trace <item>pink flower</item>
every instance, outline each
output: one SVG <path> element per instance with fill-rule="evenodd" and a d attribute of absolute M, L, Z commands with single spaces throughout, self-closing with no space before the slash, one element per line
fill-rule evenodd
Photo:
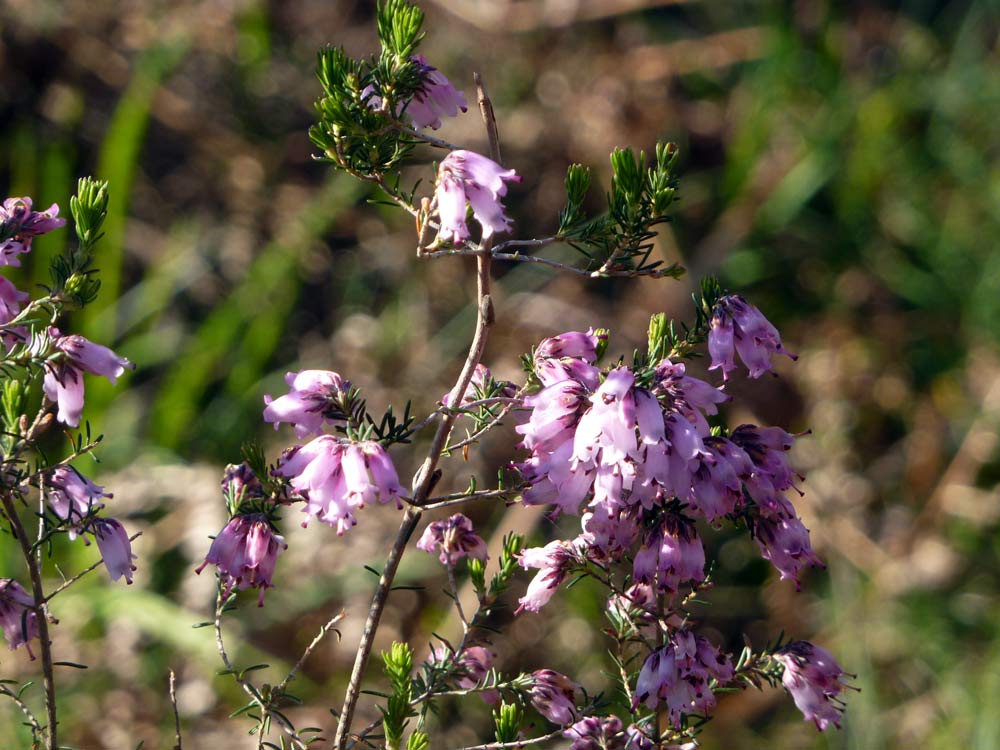
<path fill-rule="evenodd" d="M 487 549 L 485 541 L 475 533 L 471 520 L 460 513 L 456 513 L 446 520 L 433 522 L 427 528 L 416 545 L 417 548 L 432 554 L 436 548 L 440 551 L 439 560 L 449 566 L 456 564 L 459 559 L 466 556 L 485 561 L 487 557 Z"/>
<path fill-rule="evenodd" d="M 55 203 L 45 212 L 32 211 L 32 200 L 27 197 L 6 199 L 0 207 L 0 265 L 20 266 L 18 255 L 30 252 L 32 238 L 49 232 L 66 224 L 65 219 L 57 218 L 59 207 Z"/>
<path fill-rule="evenodd" d="M 688 582 L 700 582 L 704 580 L 705 555 L 703 546 L 692 524 L 676 516 L 666 516 L 657 528 L 647 534 L 644 546 L 635 554 L 633 566 L 633 578 L 640 583 L 655 585 L 660 593 L 675 595 L 681 584 Z"/>
<path fill-rule="evenodd" d="M 536 568 L 540 571 L 531 582 L 524 596 L 519 599 L 518 614 L 523 610 L 537 613 L 552 597 L 559 584 L 565 579 L 569 572 L 579 561 L 579 555 L 572 543 L 556 540 L 541 548 L 526 549 L 520 554 L 519 563 L 526 569 Z"/>
<path fill-rule="evenodd" d="M 353 442 L 327 435 L 323 435 L 300 447 L 288 452 L 280 459 L 276 474 L 289 478 L 291 487 L 307 500 L 304 512 L 336 528 L 339 535 L 356 524 L 355 512 L 374 500 L 384 503 L 394 500 L 400 508 L 403 491 L 395 469 L 383 446 L 375 441 Z"/>
<path fill-rule="evenodd" d="M 34 609 L 35 603 L 33 598 L 18 582 L 11 579 L 0 579 L 0 624 L 11 651 L 23 645 L 27 646 L 29 655 L 34 659 L 29 643 L 33 639 L 38 637 L 37 615 Z"/>
<path fill-rule="evenodd" d="M 0 276 L 0 324 L 5 324 L 11 321 L 18 315 L 21 309 L 21 305 L 30 298 L 30 295 L 17 289 L 14 284 L 5 277 Z"/>
<path fill-rule="evenodd" d="M 297 438 L 301 439 L 310 434 L 319 434 L 324 424 L 343 423 L 344 415 L 340 407 L 340 399 L 350 388 L 350 383 L 334 372 L 322 370 L 304 370 L 297 373 L 290 372 L 285 375 L 285 382 L 291 388 L 290 392 L 275 399 L 268 395 L 264 396 L 265 406 L 263 417 L 265 422 L 273 423 L 276 430 L 282 422 L 294 425 Z"/>
<path fill-rule="evenodd" d="M 58 405 L 57 420 L 73 427 L 78 427 L 84 402 L 83 372 L 106 377 L 113 385 L 124 371 L 136 367 L 127 359 L 119 356 L 106 347 L 96 344 L 79 335 L 63 336 L 57 328 L 49 328 L 48 335 L 52 340 L 53 346 L 65 354 L 66 359 L 61 362 L 46 362 L 43 390 L 47 398 Z M 34 346 L 40 346 L 44 341 L 38 340 Z"/>
<path fill-rule="evenodd" d="M 825 731 L 831 724 L 840 728 L 845 705 L 838 695 L 849 687 L 842 680 L 848 674 L 843 671 L 829 652 L 822 648 L 806 641 L 798 641 L 789 644 L 772 657 L 785 667 L 782 683 L 792 696 L 796 706 L 802 713 L 806 721 L 813 721 L 820 731 Z"/>
<path fill-rule="evenodd" d="M 209 563 L 217 565 L 225 597 L 233 590 L 246 586 L 259 589 L 258 606 L 263 606 L 265 590 L 270 589 L 278 555 L 287 547 L 282 536 L 275 533 L 266 514 L 239 514 L 232 517 L 229 522 L 213 541 L 205 560 L 196 572 L 200 573 Z"/>
<path fill-rule="evenodd" d="M 713 311 L 708 339 L 708 346 L 712 361 L 711 369 L 722 368 L 724 379 L 728 379 L 730 372 L 736 369 L 734 358 L 734 349 L 748 369 L 750 377 L 757 378 L 772 368 L 772 357 L 777 354 L 782 354 L 794 360 L 798 358 L 783 347 L 778 331 L 757 308 L 738 295 L 720 297 Z"/>
<path fill-rule="evenodd" d="M 232 502 L 236 505 L 247 499 L 260 499 L 266 496 L 265 489 L 247 462 L 236 465 L 231 464 L 226 466 L 221 484 L 223 495 L 228 502 Z"/>
<path fill-rule="evenodd" d="M 795 583 L 796 589 L 800 588 L 799 571 L 810 565 L 821 568 L 825 566 L 812 549 L 808 530 L 794 513 L 779 512 L 773 515 L 762 513 L 753 520 L 753 534 L 763 558 L 768 560 L 779 570 L 781 579 L 792 579 Z"/>
<path fill-rule="evenodd" d="M 55 468 L 43 478 L 43 491 L 50 507 L 57 517 L 64 521 L 70 521 L 72 526 L 70 533 L 71 538 L 75 538 L 80 522 L 94 512 L 104 507 L 103 499 L 114 497 L 109 493 L 105 492 L 103 487 L 95 484 L 72 467 L 60 466 Z"/>
<path fill-rule="evenodd" d="M 608 717 L 586 717 L 578 721 L 566 730 L 561 736 L 572 741 L 569 750 L 626 750 L 629 738 L 625 731 L 621 720 L 614 716 Z"/>
<path fill-rule="evenodd" d="M 510 220 L 504 215 L 504 208 L 500 200 L 507 192 L 506 181 L 520 181 L 520 177 L 512 170 L 504 170 L 500 165 L 488 158 L 470 151 L 458 150 L 449 153 L 439 166 L 436 194 L 441 227 L 438 236 L 440 241 L 458 244 L 467 240 L 470 236 L 466 221 L 466 200 L 472 206 L 473 214 L 482 227 L 483 240 L 498 232 L 507 232 L 510 227 Z"/>
<path fill-rule="evenodd" d="M 405 111 L 410 117 L 416 129 L 430 127 L 437 130 L 441 125 L 441 116 L 456 117 L 460 111 L 465 113 L 468 107 L 464 94 L 456 89 L 447 78 L 437 69 L 429 65 L 423 55 L 416 55 L 411 58 L 419 67 L 423 82 L 406 107 Z"/>
<path fill-rule="evenodd" d="M 480 685 L 489 674 L 492 667 L 493 655 L 485 648 L 478 646 L 468 647 L 458 655 L 442 645 L 433 649 L 429 662 L 433 664 L 445 666 L 451 664 L 450 672 L 455 678 L 456 683 L 461 689 L 470 690 Z M 480 691 L 480 695 L 487 704 L 495 704 L 499 699 L 499 693 L 495 690 Z"/>
<path fill-rule="evenodd" d="M 633 703 L 633 710 L 641 703 L 654 710 L 662 704 L 666 704 L 668 717 L 675 728 L 681 727 L 681 717 L 686 714 L 709 715 L 717 703 L 710 685 L 710 679 L 721 685 L 728 683 L 734 678 L 734 670 L 728 656 L 722 653 L 702 637 L 696 637 L 689 631 L 676 631 L 666 646 L 651 653 L 644 663 L 637 681 Z"/>
<path fill-rule="evenodd" d="M 128 584 L 132 584 L 133 572 L 137 569 L 133 562 L 136 556 L 132 554 L 130 538 L 120 522 L 112 518 L 98 518 L 92 523 L 91 530 L 95 536 L 99 550 L 112 581 L 116 581 L 124 576 Z"/>
<path fill-rule="evenodd" d="M 540 714 L 553 723 L 561 725 L 570 724 L 576 716 L 575 695 L 579 686 L 574 682 L 564 675 L 549 669 L 535 670 L 531 675 L 532 683 L 529 692 L 529 697 L 533 705 Z"/>

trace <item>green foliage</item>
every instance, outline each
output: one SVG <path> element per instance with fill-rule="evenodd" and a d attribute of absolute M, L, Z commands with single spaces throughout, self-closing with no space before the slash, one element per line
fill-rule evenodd
<path fill-rule="evenodd" d="M 609 272 L 630 272 L 675 277 L 683 275 L 683 269 L 676 264 L 664 267 L 662 261 L 651 261 L 655 226 L 669 219 L 667 213 L 676 193 L 677 179 L 674 167 L 678 152 L 674 143 L 659 143 L 656 147 L 656 161 L 648 166 L 643 151 L 637 157 L 631 148 L 613 150 L 610 156 L 613 175 L 608 199 L 608 214 L 588 220 L 583 210 L 583 203 L 590 185 L 590 170 L 575 163 L 568 168 L 565 184 L 568 202 L 560 214 L 560 224 L 557 237 L 566 241 L 590 259 L 597 275 Z"/>
<path fill-rule="evenodd" d="M 493 713 L 495 729 L 495 738 L 497 743 L 510 743 L 517 741 L 524 719 L 524 713 L 518 704 L 503 702 Z"/>
<path fill-rule="evenodd" d="M 379 706 L 383 718 L 386 746 L 388 750 L 395 750 L 401 747 L 404 733 L 410 718 L 416 715 L 411 706 L 412 690 L 413 651 L 406 643 L 394 642 L 389 652 L 383 652 L 382 656 L 385 674 L 389 677 L 392 691 L 388 698 L 385 706 Z"/>
<path fill-rule="evenodd" d="M 429 750 L 430 744 L 430 739 L 428 734 L 422 731 L 414 731 L 410 736 L 407 743 L 407 750 Z"/>
<path fill-rule="evenodd" d="M 413 55 L 424 35 L 422 29 L 424 14 L 417 6 L 405 0 L 383 0 L 378 4 L 377 17 L 378 36 L 382 44 L 383 55 L 390 55 L 398 59 L 407 59 Z"/>

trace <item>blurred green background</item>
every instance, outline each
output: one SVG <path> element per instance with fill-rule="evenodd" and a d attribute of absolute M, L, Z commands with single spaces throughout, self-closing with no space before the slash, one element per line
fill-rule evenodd
<path fill-rule="evenodd" d="M 483 73 L 497 108 L 506 163 L 525 176 L 508 200 L 520 237 L 545 236 L 554 228 L 568 162 L 592 164 L 599 184 L 607 186 L 609 149 L 675 139 L 682 149 L 681 199 L 656 251 L 691 270 L 682 281 L 584 281 L 526 267 L 498 269 L 498 325 L 485 359 L 499 377 L 517 378 L 519 354 L 546 335 L 591 325 L 612 327 L 616 353 L 642 344 L 647 317 L 656 310 L 690 318 L 689 295 L 701 275 L 715 273 L 766 311 L 801 360 L 779 365 L 779 377 L 733 383 L 739 408 L 731 418 L 814 432 L 797 446 L 795 460 L 808 478 L 799 508 L 829 569 L 809 576 L 802 594 L 778 581 L 747 540 L 716 532 L 706 542 L 722 562 L 701 628 L 736 647 L 744 630 L 759 646 L 783 631 L 823 643 L 858 677 L 844 730 L 820 737 L 779 690 L 726 696 L 704 737 L 705 746 L 803 748 L 1000 747 L 1000 599 L 1000 450 L 1000 252 L 998 5 L 994 2 L 726 2 L 650 0 L 429 0 L 425 55 L 472 98 L 471 71 Z M 371 2 L 358 0 L 6 1 L 0 9 L 0 184 L 4 193 L 67 206 L 77 176 L 91 173 L 111 181 L 112 203 L 100 255 L 103 299 L 70 326 L 128 356 L 139 368 L 116 389 L 88 379 L 86 416 L 107 437 L 99 465 L 79 464 L 116 494 L 108 510 L 142 533 L 135 586 L 109 586 L 100 572 L 54 602 L 57 658 L 91 665 L 58 673 L 66 741 L 85 748 L 167 748 L 173 743 L 165 674 L 177 670 L 186 750 L 250 747 L 246 724 L 225 718 L 240 700 L 230 679 L 218 676 L 211 631 L 191 629 L 212 608 L 213 577 L 192 575 L 225 517 L 217 481 L 247 436 L 258 435 L 273 456 L 294 440 L 261 424 L 262 395 L 281 391 L 284 372 L 305 367 L 333 368 L 364 388 L 369 404 L 430 408 L 453 380 L 474 319 L 471 267 L 461 260 L 416 261 L 412 223 L 401 212 L 365 202 L 375 194 L 313 162 L 306 132 L 319 87 L 312 74 L 316 49 L 332 42 L 359 56 L 375 49 Z M 307 707 L 290 711 L 298 723 L 331 726 L 374 580 L 360 565 L 377 564 L 399 519 L 391 509 L 376 508 L 346 537 L 287 518 L 289 545 L 263 611 L 247 595 L 231 626 L 239 662 L 288 666 L 329 616 L 346 607 L 343 643 L 330 639 L 307 664 L 298 687 Z M 563 668 L 595 692 L 607 685 L 599 600 L 584 585 L 557 597 L 542 616 L 499 616 L 505 632 L 492 643 L 500 669 Z M 428 555 L 410 553 L 401 578 L 429 581 L 425 590 L 395 593 L 378 647 L 405 636 L 419 648 L 433 632 L 455 636 L 440 569 Z M 465 487 L 471 473 L 485 483 L 512 454 L 510 430 L 490 438 L 479 452 L 446 461 L 442 489 Z M 537 543 L 572 531 L 573 518 L 554 528 L 536 512 L 480 505 L 469 512 L 484 529 L 521 529 Z M 445 707 L 433 747 L 459 747 L 486 738 L 487 710 L 477 702 Z M 23 289 L 46 281 L 48 260 L 71 236 L 65 230 L 39 239 L 29 262 L 10 276 Z M 474 113 L 445 124 L 442 137 L 483 151 L 482 123 Z M 15 707 L 0 703 L 2 748 L 27 746 Z M 0 657 L 0 676 L 28 680 L 38 667 L 21 652 Z M 67 542 L 55 550 L 63 571 L 88 564 L 97 551 Z M 0 545 L 0 576 L 22 576 L 12 544 Z M 413 470 L 417 453 L 393 452 L 402 474 Z M 430 180 L 430 154 L 411 173 Z"/>

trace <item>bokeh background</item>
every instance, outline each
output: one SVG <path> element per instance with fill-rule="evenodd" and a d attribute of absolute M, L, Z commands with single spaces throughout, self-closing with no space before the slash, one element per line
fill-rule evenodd
<path fill-rule="evenodd" d="M 590 282 L 528 267 L 498 269 L 498 324 L 485 359 L 499 377 L 518 377 L 518 355 L 546 335 L 591 325 L 612 327 L 616 353 L 641 345 L 649 314 L 662 310 L 690 320 L 689 296 L 702 274 L 715 274 L 763 308 L 801 357 L 762 381 L 734 381 L 740 407 L 731 418 L 812 431 L 796 448 L 795 461 L 808 477 L 799 507 L 829 568 L 809 575 L 802 594 L 778 580 L 748 541 L 717 532 L 707 542 L 722 562 L 701 625 L 715 640 L 737 646 L 744 631 L 759 645 L 783 632 L 827 645 L 857 678 L 844 730 L 820 737 L 780 690 L 726 696 L 703 738 L 706 746 L 799 748 L 998 747 L 1000 671 L 1000 450 L 1000 252 L 998 9 L 994 2 L 911 0 L 907 2 L 590 0 L 427 0 L 426 56 L 471 96 L 472 70 L 483 72 L 498 111 L 505 161 L 525 177 L 508 201 L 521 237 L 543 236 L 553 229 L 567 163 L 594 165 L 596 208 L 609 178 L 607 154 L 614 145 L 650 149 L 661 138 L 681 146 L 681 201 L 657 241 L 657 254 L 690 269 L 683 280 Z M 471 267 L 459 259 L 415 260 L 412 222 L 399 211 L 365 202 L 377 195 L 315 162 L 306 132 L 319 86 L 312 73 L 316 49 L 332 42 L 359 56 L 375 49 L 371 2 L 358 0 L 6 0 L 0 9 L 0 184 L 4 193 L 67 206 L 77 175 L 110 179 L 113 197 L 99 259 L 105 294 L 72 327 L 126 354 L 139 368 L 116 390 L 88 380 L 88 417 L 106 439 L 100 465 L 80 464 L 116 494 L 110 509 L 138 531 L 139 570 L 133 587 L 109 586 L 100 572 L 55 601 L 57 657 L 90 665 L 58 673 L 65 741 L 81 748 L 167 748 L 173 744 L 166 674 L 175 669 L 187 750 L 250 747 L 245 720 L 225 718 L 241 702 L 230 678 L 220 676 L 210 629 L 192 629 L 212 609 L 213 576 L 192 574 L 225 517 L 217 482 L 248 436 L 260 437 L 272 457 L 294 440 L 261 424 L 262 395 L 280 392 L 283 373 L 305 367 L 333 368 L 363 388 L 374 409 L 411 400 L 425 413 L 454 378 L 474 320 Z M 399 517 L 378 507 L 345 537 L 285 520 L 290 545 L 263 610 L 247 594 L 228 631 L 239 663 L 269 662 L 277 680 L 328 617 L 346 607 L 342 643 L 326 641 L 295 684 L 307 707 L 290 711 L 298 723 L 331 727 L 374 580 L 362 564 L 377 565 Z M 550 667 L 570 672 L 593 692 L 606 688 L 609 665 L 596 592 L 580 586 L 554 600 L 543 616 L 500 614 L 493 646 L 501 670 Z M 456 635 L 436 561 L 416 551 L 404 560 L 401 578 L 427 587 L 394 593 L 377 648 L 403 636 L 423 650 L 433 633 Z M 434 747 L 455 748 L 487 739 L 488 710 L 475 700 L 443 708 Z M 442 488 L 464 488 L 471 474 L 486 482 L 513 453 L 509 429 L 468 457 L 447 460 Z M 520 530 L 538 544 L 563 532 L 535 511 L 481 504 L 469 511 L 484 530 Z M 47 280 L 47 261 L 71 236 L 65 231 L 42 238 L 14 279 L 22 289 Z M 484 150 L 482 125 L 472 112 L 441 130 L 448 140 Z M 0 746 L 28 746 L 14 706 L 0 703 Z M 0 656 L 0 678 L 29 679 L 37 667 L 22 652 Z M 97 551 L 67 542 L 54 551 L 64 571 L 88 564 Z M 0 576 L 22 575 L 10 540 L 0 543 Z M 405 474 L 412 470 L 419 445 L 392 454 Z M 412 174 L 430 179 L 430 152 Z"/>

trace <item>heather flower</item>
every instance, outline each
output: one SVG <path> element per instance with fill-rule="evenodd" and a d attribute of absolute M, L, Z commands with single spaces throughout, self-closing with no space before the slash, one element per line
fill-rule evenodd
<path fill-rule="evenodd" d="M 519 563 L 526 569 L 534 568 L 540 570 L 529 585 L 525 595 L 519 599 L 518 613 L 524 610 L 537 613 L 552 597 L 559 585 L 578 562 L 578 552 L 571 542 L 556 540 L 541 548 L 532 548 L 523 550 L 519 558 Z"/>
<path fill-rule="evenodd" d="M 668 717 L 675 728 L 681 727 L 681 715 L 695 713 L 706 716 L 714 709 L 716 701 L 709 682 L 714 679 L 719 685 L 729 682 L 734 678 L 734 669 L 728 657 L 702 637 L 696 637 L 689 631 L 676 631 L 666 646 L 651 653 L 644 663 L 637 681 L 633 703 L 633 710 L 641 703 L 654 710 L 661 704 L 666 704 Z"/>
<path fill-rule="evenodd" d="M 77 334 L 63 336 L 58 329 L 49 328 L 48 333 L 54 347 L 65 355 L 66 359 L 60 362 L 47 361 L 43 389 L 47 398 L 58 405 L 57 420 L 73 427 L 79 426 L 84 400 L 83 372 L 105 377 L 114 385 L 127 368 L 133 370 L 135 366 L 127 359 L 120 357 L 108 348 L 94 343 Z"/>
<path fill-rule="evenodd" d="M 705 554 L 703 546 L 692 524 L 676 516 L 666 516 L 653 531 L 647 533 L 643 547 L 636 553 L 633 564 L 633 578 L 640 583 L 655 585 L 660 593 L 675 595 L 682 583 L 704 581 Z"/>
<path fill-rule="evenodd" d="M 343 379 L 338 373 L 324 370 L 304 370 L 297 373 L 290 372 L 285 375 L 285 382 L 290 388 L 290 392 L 273 400 L 270 395 L 265 395 L 264 421 L 274 424 L 276 431 L 282 422 L 294 425 L 296 435 L 300 440 L 311 434 L 319 434 L 324 424 L 343 423 L 344 415 L 340 407 L 342 397 L 350 387 L 350 382 Z"/>
<path fill-rule="evenodd" d="M 91 530 L 94 534 L 99 550 L 112 581 L 116 581 L 124 576 L 128 584 L 132 584 L 133 572 L 137 569 L 133 562 L 135 558 L 131 550 L 131 542 L 126 531 L 120 522 L 112 518 L 98 518 L 92 523 Z"/>
<path fill-rule="evenodd" d="M 5 277 L 0 276 L 0 324 L 4 324 L 8 323 L 18 315 L 21 309 L 22 304 L 27 301 L 31 296 L 26 293 L 22 292 L 16 288 L 16 286 Z"/>
<path fill-rule="evenodd" d="M 804 478 L 791 469 L 786 454 L 794 444 L 795 437 L 781 429 L 776 427 L 763 428 L 747 424 L 743 424 L 731 432 L 729 439 L 735 444 L 744 450 L 754 464 L 757 473 L 765 477 L 774 490 L 782 491 L 796 487 L 795 480 Z"/>
<path fill-rule="evenodd" d="M 606 338 L 606 334 L 596 334 L 592 329 L 586 333 L 574 331 L 568 332 L 543 340 L 535 350 L 533 361 L 535 374 L 544 387 L 568 379 L 574 380 L 584 385 L 592 391 L 599 387 L 599 371 L 593 365 L 597 358 L 597 350 L 601 341 Z"/>
<path fill-rule="evenodd" d="M 232 500 L 237 504 L 247 499 L 261 499 L 265 497 L 266 493 L 259 479 L 247 462 L 236 465 L 232 464 L 226 466 L 221 484 L 223 495 L 228 500 Z"/>
<path fill-rule="evenodd" d="M 482 227 L 483 240 L 496 233 L 509 231 L 511 221 L 504 215 L 504 207 L 499 200 L 507 194 L 506 181 L 520 181 L 520 177 L 512 170 L 504 170 L 500 165 L 488 158 L 470 151 L 457 150 L 449 153 L 439 166 L 436 194 L 441 225 L 438 237 L 440 241 L 459 243 L 466 241 L 470 236 L 466 221 L 466 200 L 472 206 L 473 214 Z"/>
<path fill-rule="evenodd" d="M 375 441 L 352 442 L 328 435 L 323 435 L 300 447 L 286 453 L 280 460 L 276 473 L 290 479 L 291 487 L 306 499 L 305 512 L 336 528 L 339 535 L 356 524 L 355 512 L 374 500 L 384 503 L 394 500 L 400 508 L 403 492 L 395 469 L 383 446 Z"/>
<path fill-rule="evenodd" d="M 579 466 L 593 466 L 599 462 L 602 466 L 612 467 L 620 474 L 634 474 L 632 462 L 639 459 L 636 431 L 636 404 L 633 389 L 635 376 L 628 368 L 620 367 L 610 372 L 603 383 L 590 399 L 592 406 L 580 419 L 574 437 L 574 448 L 571 460 L 575 468 Z"/>
<path fill-rule="evenodd" d="M 600 342 L 607 339 L 606 333 L 598 334 L 591 328 L 586 333 L 578 331 L 566 332 L 553 337 L 547 338 L 540 342 L 534 353 L 535 358 L 561 358 L 565 357 L 582 359 L 593 364 L 597 358 L 597 350 Z"/>
<path fill-rule="evenodd" d="M 811 548 L 809 533 L 799 518 L 792 513 L 781 512 L 772 516 L 761 512 L 753 521 L 753 534 L 763 558 L 769 560 L 779 572 L 782 580 L 793 579 L 797 590 L 801 585 L 798 576 L 801 569 L 810 565 L 822 568 L 824 564 Z"/>
<path fill-rule="evenodd" d="M 627 750 L 631 738 L 626 734 L 621 720 L 614 716 L 608 717 L 586 717 L 578 721 L 566 730 L 561 736 L 572 741 L 569 750 Z"/>
<path fill-rule="evenodd" d="M 556 724 L 565 725 L 573 721 L 576 715 L 575 694 L 579 686 L 574 682 L 564 675 L 549 669 L 535 670 L 531 675 L 532 680 L 529 692 L 529 697 L 533 705 L 540 714 L 550 721 Z"/>
<path fill-rule="evenodd" d="M 423 55 L 415 55 L 410 59 L 417 64 L 424 80 L 404 110 L 410 117 L 416 129 L 428 127 L 437 129 L 442 125 L 441 116 L 456 117 L 460 111 L 466 113 L 468 106 L 464 94 L 456 89 L 449 80 L 437 69 L 429 65 Z"/>
<path fill-rule="evenodd" d="M 23 645 L 27 646 L 29 654 L 34 659 L 29 643 L 33 639 L 38 637 L 37 614 L 34 610 L 35 603 L 33 598 L 18 582 L 11 579 L 0 579 L 0 627 L 3 631 L 11 651 Z"/>
<path fill-rule="evenodd" d="M 492 667 L 493 655 L 485 648 L 478 646 L 467 647 L 459 655 L 442 645 L 433 649 L 430 660 L 432 664 L 445 665 L 449 663 L 453 666 L 451 671 L 458 686 L 463 689 L 468 690 L 475 688 L 488 676 Z M 493 704 L 499 700 L 499 693 L 495 690 L 480 691 L 480 696 L 486 703 Z"/>
<path fill-rule="evenodd" d="M 94 512 L 104 507 L 103 498 L 112 498 L 112 494 L 104 491 L 104 487 L 97 485 L 71 466 L 59 466 L 48 472 L 43 481 L 43 491 L 50 507 L 57 517 L 64 521 L 70 521 L 72 525 L 70 532 L 71 538 L 76 536 L 78 523 Z"/>
<path fill-rule="evenodd" d="M 233 517 L 213 541 L 205 560 L 195 571 L 199 573 L 210 563 L 217 566 L 225 597 L 232 591 L 246 586 L 259 588 L 258 606 L 263 606 L 265 590 L 270 587 L 278 555 L 287 547 L 282 536 L 275 533 L 266 514 L 238 514 Z"/>
<path fill-rule="evenodd" d="M 58 204 L 54 204 L 44 212 L 32 211 L 32 200 L 27 197 L 6 199 L 0 207 L 0 265 L 21 266 L 18 255 L 30 252 L 32 238 L 49 232 L 66 224 L 65 219 L 57 218 L 59 210 Z"/>
<path fill-rule="evenodd" d="M 748 369 L 750 377 L 755 378 L 772 369 L 772 356 L 782 354 L 794 360 L 798 358 L 783 347 L 778 331 L 757 308 L 738 295 L 720 297 L 713 311 L 708 338 L 708 346 L 712 361 L 711 369 L 722 368 L 724 379 L 728 379 L 729 373 L 735 369 L 734 349 Z"/>
<path fill-rule="evenodd" d="M 440 551 L 439 560 L 446 565 L 455 565 L 459 559 L 466 556 L 485 561 L 487 557 L 487 550 L 485 541 L 475 533 L 472 523 L 464 514 L 456 513 L 448 519 L 431 523 L 416 544 L 417 548 L 433 554 L 436 548 Z"/>
<path fill-rule="evenodd" d="M 838 695 L 849 687 L 842 680 L 847 674 L 840 667 L 830 653 L 821 647 L 805 641 L 797 641 L 789 644 L 772 657 L 785 667 L 782 683 L 792 696 L 796 706 L 807 721 L 813 721 L 819 731 L 824 731 L 832 724 L 839 729 L 845 705 Z"/>

